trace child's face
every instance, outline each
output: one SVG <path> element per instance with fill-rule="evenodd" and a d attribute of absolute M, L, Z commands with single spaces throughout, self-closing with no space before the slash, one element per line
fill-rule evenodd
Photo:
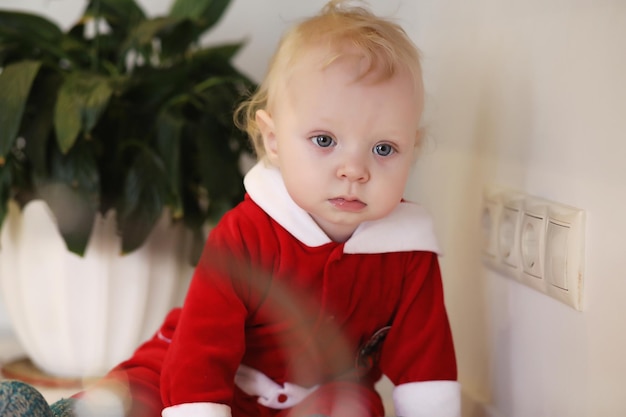
<path fill-rule="evenodd" d="M 278 89 L 272 110 L 260 110 L 256 115 L 263 135 L 268 159 L 281 170 L 287 190 L 294 201 L 307 212 L 333 241 L 346 241 L 362 222 L 379 219 L 390 213 L 401 201 L 414 158 L 422 107 L 421 94 L 416 94 L 412 77 L 408 73 L 399 73 L 382 82 L 354 81 L 362 62 L 356 56 L 342 57 L 323 70 L 320 66 L 321 54 L 312 54 L 302 60 L 282 87 Z"/>

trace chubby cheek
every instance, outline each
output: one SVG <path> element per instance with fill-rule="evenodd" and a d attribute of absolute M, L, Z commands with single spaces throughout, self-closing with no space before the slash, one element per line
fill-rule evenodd
<path fill-rule="evenodd" d="M 284 143 L 280 148 L 279 156 L 280 162 L 280 168 L 283 173 L 283 176 L 289 179 L 297 178 L 302 187 L 320 182 L 320 178 L 328 169 L 323 159 L 318 156 L 309 144 L 304 141 L 300 140 L 299 143 Z"/>
<path fill-rule="evenodd" d="M 387 204 L 384 205 L 395 206 L 403 198 L 406 190 L 406 185 L 409 173 L 408 170 L 401 169 L 401 170 L 394 172 L 390 175 L 380 175 L 377 180 L 376 195 L 377 193 L 382 203 L 383 202 Z"/>
<path fill-rule="evenodd" d="M 324 191 L 325 187 L 321 186 L 315 178 L 306 168 L 301 167 L 301 169 L 292 169 L 287 172 L 283 172 L 283 177 L 287 191 L 294 202 L 301 208 L 310 213 L 315 212 L 315 208 L 320 201 L 326 198 Z"/>
<path fill-rule="evenodd" d="M 384 211 L 391 211 L 402 199 L 404 195 L 404 188 L 397 187 L 396 185 L 387 184 L 387 186 L 379 188 L 380 192 L 379 196 L 375 197 L 380 203 L 381 209 Z"/>
<path fill-rule="evenodd" d="M 299 194 L 301 199 L 314 200 L 321 196 L 327 188 L 325 182 L 323 181 L 316 168 L 310 165 L 299 165 L 291 165 L 289 172 L 283 172 L 286 184 L 289 189 L 294 190 Z"/>
<path fill-rule="evenodd" d="M 278 137 L 276 142 L 277 146 L 277 154 L 281 166 L 297 165 L 306 162 L 306 142 L 293 133 L 289 132 L 289 129 L 284 129 L 278 132 Z"/>

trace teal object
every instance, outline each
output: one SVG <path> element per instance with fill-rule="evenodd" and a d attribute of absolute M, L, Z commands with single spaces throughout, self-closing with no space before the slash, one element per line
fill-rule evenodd
<path fill-rule="evenodd" d="M 74 400 L 70 399 L 63 399 L 50 406 L 40 392 L 35 388 L 30 385 L 20 381 L 10 380 L 0 382 L 0 417 L 74 417 L 72 407 Z"/>
<path fill-rule="evenodd" d="M 73 410 L 73 406 L 76 400 L 72 399 L 61 399 L 50 406 L 52 413 L 55 417 L 75 417 Z"/>

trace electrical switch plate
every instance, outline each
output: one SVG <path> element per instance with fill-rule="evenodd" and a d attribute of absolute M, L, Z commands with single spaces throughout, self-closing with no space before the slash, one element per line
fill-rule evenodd
<path fill-rule="evenodd" d="M 521 228 L 521 260 L 523 272 L 523 278 L 529 284 L 543 286 L 545 282 L 537 280 L 543 280 L 544 276 L 544 269 L 545 235 L 547 212 L 547 205 L 544 200 L 526 196 L 524 200 L 524 211 Z"/>
<path fill-rule="evenodd" d="M 546 293 L 544 274 L 545 233 L 547 214 L 547 205 L 544 200 L 538 199 L 531 196 L 525 196 L 523 206 L 523 211 L 520 235 L 520 257 L 521 267 L 520 280 L 524 283 L 539 291 Z"/>
<path fill-rule="evenodd" d="M 582 310 L 584 243 L 584 211 L 573 207 L 522 193 L 502 187 L 492 185 L 485 188 L 483 206 L 482 226 L 483 234 L 483 258 L 486 265 L 537 290 L 561 301 L 578 310 Z"/>
<path fill-rule="evenodd" d="M 546 263 L 545 272 L 548 294 L 572 306 L 578 310 L 582 310 L 582 297 L 584 269 L 584 211 L 573 207 L 556 204 L 551 204 L 548 208 L 548 224 L 546 234 L 546 246 L 545 255 Z"/>
<path fill-rule="evenodd" d="M 498 259 L 502 268 L 506 274 L 518 279 L 521 267 L 519 241 L 522 207 L 522 195 L 518 193 L 510 191 L 505 191 L 500 193 L 500 200 L 502 207 L 497 227 Z"/>
<path fill-rule="evenodd" d="M 484 261 L 494 268 L 500 268 L 498 241 L 499 223 L 502 210 L 502 194 L 499 188 L 493 187 L 485 188 L 483 196 L 483 205 L 481 218 L 482 232 L 482 249 Z"/>
<path fill-rule="evenodd" d="M 516 269 L 519 265 L 519 259 L 517 251 L 517 232 L 520 214 L 519 208 L 505 206 L 503 209 L 499 224 L 498 243 L 499 256 L 501 257 L 502 262 L 511 267 Z"/>
<path fill-rule="evenodd" d="M 482 215 L 482 221 L 483 249 L 485 256 L 491 260 L 495 259 L 497 255 L 496 226 L 496 222 L 499 214 L 498 211 L 498 203 L 490 199 L 486 195 Z"/>
<path fill-rule="evenodd" d="M 539 279 L 543 278 L 543 274 L 542 261 L 543 255 L 542 251 L 545 225 L 545 218 L 539 215 L 536 215 L 525 212 L 523 216 L 521 231 L 521 262 L 524 273 Z"/>
<path fill-rule="evenodd" d="M 546 275 L 548 283 L 556 287 L 566 291 L 568 290 L 567 273 L 567 251 L 568 237 L 570 229 L 569 225 L 555 223 L 551 219 L 548 224 L 547 233 L 548 238 L 547 242 L 547 246 L 549 254 L 547 259 L 546 268 Z"/>

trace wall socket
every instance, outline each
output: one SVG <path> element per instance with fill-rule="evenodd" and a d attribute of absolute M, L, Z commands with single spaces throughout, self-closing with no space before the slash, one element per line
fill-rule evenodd
<path fill-rule="evenodd" d="M 584 240 L 585 214 L 583 210 L 530 195 L 514 190 L 493 185 L 484 189 L 482 219 L 483 241 L 483 260 L 487 266 L 535 289 L 563 302 L 579 311 L 583 311 Z"/>

